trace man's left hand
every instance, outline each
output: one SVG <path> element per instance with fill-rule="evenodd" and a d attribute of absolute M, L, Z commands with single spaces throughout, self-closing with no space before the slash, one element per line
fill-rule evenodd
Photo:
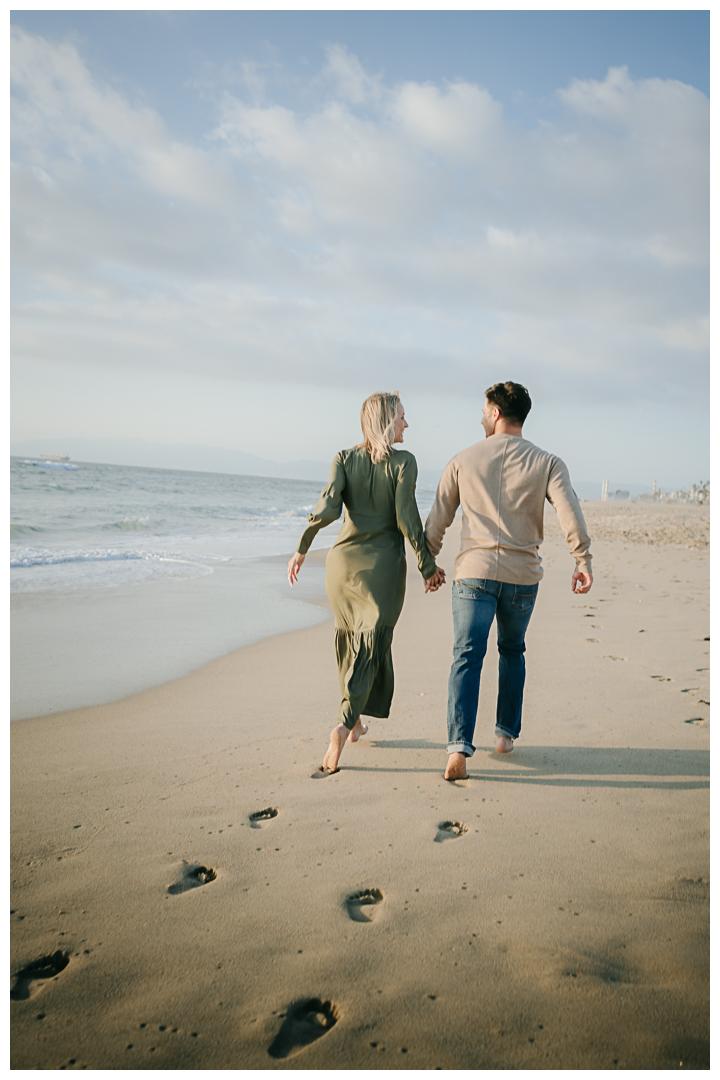
<path fill-rule="evenodd" d="M 441 568 L 437 567 L 435 574 L 431 577 L 425 580 L 425 592 L 432 592 L 436 591 L 445 583 L 446 579 L 445 571 Z"/>
<path fill-rule="evenodd" d="M 591 588 L 593 581 L 593 575 L 589 572 L 574 571 L 572 578 L 571 588 L 574 593 L 579 594 L 586 594 Z"/>

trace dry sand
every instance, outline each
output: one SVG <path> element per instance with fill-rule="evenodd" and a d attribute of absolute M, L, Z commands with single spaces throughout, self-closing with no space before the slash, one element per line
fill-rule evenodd
<path fill-rule="evenodd" d="M 543 583 L 528 637 L 528 679 L 522 739 L 507 759 L 492 753 L 496 662 L 489 649 L 469 780 L 444 783 L 446 685 L 452 638 L 449 588 L 427 597 L 414 571 L 394 645 L 397 687 L 391 720 L 371 720 L 369 736 L 344 751 L 340 773 L 322 781 L 309 779 L 324 751 L 337 704 L 332 623 L 264 641 L 217 660 L 191 675 L 120 702 L 12 724 L 12 1059 L 13 1068 L 707 1068 L 709 1064 L 709 757 L 707 509 L 588 504 L 597 580 L 586 598 L 570 594 L 571 561 L 550 511 Z M 450 570 L 458 539 L 449 537 L 444 564 Z"/>

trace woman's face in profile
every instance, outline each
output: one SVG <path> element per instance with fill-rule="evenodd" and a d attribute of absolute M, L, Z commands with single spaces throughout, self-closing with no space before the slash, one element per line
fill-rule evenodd
<path fill-rule="evenodd" d="M 395 434 L 394 443 L 402 443 L 404 440 L 404 431 L 409 425 L 405 419 L 405 411 L 401 402 L 398 402 L 398 412 L 395 427 Z"/>

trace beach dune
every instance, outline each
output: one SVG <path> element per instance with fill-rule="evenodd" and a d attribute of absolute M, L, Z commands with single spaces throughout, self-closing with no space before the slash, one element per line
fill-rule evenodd
<path fill-rule="evenodd" d="M 395 639 L 396 692 L 390 720 L 370 720 L 370 734 L 344 751 L 339 774 L 311 780 L 324 752 L 338 702 L 332 622 L 269 639 L 220 658 L 188 676 L 112 704 L 12 724 L 11 1064 L 13 1068 L 709 1068 L 709 755 L 707 510 L 694 507 L 587 506 L 597 577 L 590 595 L 570 594 L 571 560 L 550 510 L 544 554 L 545 576 L 528 636 L 528 677 L 522 737 L 506 759 L 492 752 L 497 661 L 490 643 L 469 780 L 445 783 L 445 694 L 453 639 L 449 587 L 427 597 L 414 569 Z M 451 530 L 440 563 L 449 571 L 459 541 Z"/>

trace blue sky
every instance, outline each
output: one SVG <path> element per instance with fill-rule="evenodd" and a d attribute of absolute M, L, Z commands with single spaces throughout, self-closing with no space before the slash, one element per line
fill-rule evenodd
<path fill-rule="evenodd" d="M 68 12 L 13 12 L 13 439 L 49 442 L 121 437 L 165 444 L 203 444 L 283 460 L 294 457 L 324 460 L 358 438 L 359 402 L 374 389 L 400 389 L 411 423 L 406 442 L 424 468 L 440 468 L 458 449 L 480 438 L 479 414 L 486 385 L 506 377 L 525 382 L 535 402 L 525 433 L 565 457 L 575 478 L 679 485 L 708 474 L 708 149 L 709 13 L 653 11 L 613 12 Z"/>

